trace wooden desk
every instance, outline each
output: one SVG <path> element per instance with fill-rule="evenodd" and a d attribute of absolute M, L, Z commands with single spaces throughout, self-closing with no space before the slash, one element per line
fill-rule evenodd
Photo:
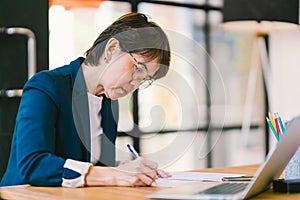
<path fill-rule="evenodd" d="M 19 186 L 0 187 L 0 196 L 4 199 L 16 199 L 21 200 L 36 199 L 40 200 L 53 199 L 90 199 L 113 200 L 117 199 L 128 200 L 142 200 L 149 199 L 145 197 L 145 195 L 164 188 L 144 187 L 95 187 L 75 188 L 49 187 L 35 187 L 27 185 L 21 185 Z M 256 172 L 258 165 L 249 165 L 249 166 L 218 168 L 203 169 L 197 171 L 208 172 L 237 173 L 241 173 L 249 175 L 252 175 Z M 270 190 L 255 197 L 254 199 L 300 199 L 300 194 L 288 194 L 274 193 Z"/>

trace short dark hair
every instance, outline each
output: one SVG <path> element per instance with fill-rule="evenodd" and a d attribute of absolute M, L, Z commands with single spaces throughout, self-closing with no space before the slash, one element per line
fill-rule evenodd
<path fill-rule="evenodd" d="M 136 53 L 146 57 L 150 59 L 150 61 L 157 58 L 160 65 L 159 69 L 154 75 L 154 79 L 158 79 L 166 75 L 168 71 L 170 63 L 170 47 L 168 39 L 165 33 L 155 22 L 149 21 L 147 16 L 143 14 L 139 13 L 130 13 L 126 14 L 119 18 L 101 33 L 95 41 L 91 48 L 86 51 L 86 58 L 83 64 L 92 65 L 98 65 L 99 59 L 103 53 L 106 45 L 109 39 L 114 38 L 118 40 L 122 51 L 132 53 Z"/>

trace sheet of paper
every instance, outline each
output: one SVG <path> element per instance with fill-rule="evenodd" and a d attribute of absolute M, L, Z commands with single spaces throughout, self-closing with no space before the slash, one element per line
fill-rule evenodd
<path fill-rule="evenodd" d="M 153 187 L 175 187 L 186 183 L 195 182 L 200 182 L 198 181 L 184 180 L 168 179 L 161 178 L 157 179 L 155 183 L 152 184 Z"/>
<path fill-rule="evenodd" d="M 152 186 L 157 187 L 175 187 L 179 185 L 191 182 L 211 181 L 222 181 L 222 178 L 225 177 L 237 177 L 245 175 L 243 174 L 236 174 L 218 173 L 198 172 L 171 172 L 172 176 L 168 178 L 158 178 L 156 181 L 156 183 L 152 184 Z"/>

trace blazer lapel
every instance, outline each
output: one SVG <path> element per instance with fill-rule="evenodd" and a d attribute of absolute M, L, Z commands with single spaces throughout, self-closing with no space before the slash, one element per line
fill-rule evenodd
<path fill-rule="evenodd" d="M 83 160 L 90 162 L 91 143 L 90 136 L 90 129 L 89 112 L 87 92 L 82 70 L 79 66 L 79 70 L 78 68 L 72 72 L 73 89 L 72 102 L 72 106 L 74 122 L 79 136 L 82 142 L 82 150 Z M 103 99 L 101 112 L 102 120 L 101 124 L 104 133 L 102 138 L 101 149 L 101 153 L 100 160 L 97 165 L 115 166 L 115 142 L 117 133 L 118 111 L 118 101 L 112 101 L 104 96 L 103 95 Z M 74 64 L 80 66 L 84 59 L 82 58 Z"/>
<path fill-rule="evenodd" d="M 72 108 L 74 121 L 77 131 L 78 134 L 81 140 L 83 145 L 82 148 L 82 154 L 84 158 L 83 159 L 88 162 L 90 161 L 91 144 L 90 137 L 90 130 L 89 111 L 87 95 L 86 87 L 81 68 L 80 68 L 77 75 L 76 79 L 74 83 L 72 99 Z"/>

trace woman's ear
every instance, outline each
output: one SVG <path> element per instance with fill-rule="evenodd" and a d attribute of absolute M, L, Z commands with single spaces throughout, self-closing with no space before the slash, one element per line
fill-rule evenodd
<path fill-rule="evenodd" d="M 120 48 L 119 41 L 117 39 L 113 38 L 111 38 L 107 43 L 105 48 L 104 55 L 106 59 L 106 60 L 108 63 L 111 59 L 114 52 L 120 50 Z"/>

